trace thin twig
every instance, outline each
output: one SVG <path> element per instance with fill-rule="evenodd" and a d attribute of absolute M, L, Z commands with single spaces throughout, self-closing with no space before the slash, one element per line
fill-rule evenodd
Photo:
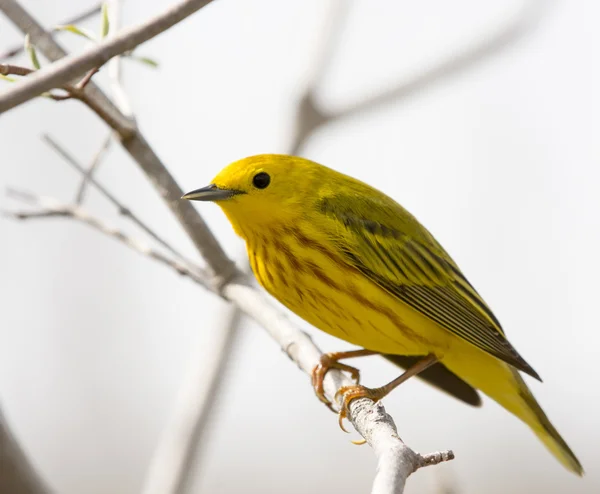
<path fill-rule="evenodd" d="M 176 249 L 144 222 L 128 207 L 91 175 L 87 176 L 88 182 L 94 186 L 105 198 L 115 206 L 120 214 L 126 217 L 135 224 L 155 241 L 164 247 L 174 255 L 183 261 L 188 262 L 181 253 L 179 253 Z M 85 168 L 60 144 L 48 134 L 44 134 L 42 138 L 46 144 L 60 156 L 79 173 L 85 177 L 87 172 Z"/>
<path fill-rule="evenodd" d="M 97 5 L 59 24 L 62 25 L 72 25 L 80 23 L 97 14 L 100 13 L 101 9 L 102 3 L 98 3 Z M 1 54 L 0 55 L 0 60 L 4 60 L 12 58 L 20 54 L 24 51 L 24 45 L 25 44 L 21 43 L 10 48 Z"/>
<path fill-rule="evenodd" d="M 81 182 L 76 195 L 75 203 L 79 205 L 83 203 L 89 182 L 102 160 L 108 150 L 113 139 L 113 133 L 111 130 L 93 157 L 81 180 Z M 46 134 L 44 137 L 48 142 L 51 138 Z"/>
<path fill-rule="evenodd" d="M 57 101 L 61 101 L 71 99 L 81 99 L 83 89 L 89 84 L 92 78 L 99 70 L 98 68 L 93 68 L 78 82 L 74 85 L 65 84 L 61 88 L 67 93 L 63 95 L 50 92 L 42 93 Z M 27 76 L 37 72 L 37 70 L 9 64 L 0 64 L 0 74 L 5 76 L 10 75 Z"/>
<path fill-rule="evenodd" d="M 0 64 L 0 74 L 6 76 L 11 75 L 26 76 L 34 72 L 34 70 L 26 67 L 23 67 L 10 64 Z"/>
<path fill-rule="evenodd" d="M 203 287 L 207 287 L 208 273 L 199 266 L 176 259 L 172 259 L 158 251 L 142 240 L 132 237 L 121 230 L 90 214 L 82 206 L 65 204 L 51 197 L 39 196 L 19 189 L 7 188 L 7 196 L 22 201 L 39 209 L 32 211 L 2 211 L 4 216 L 19 220 L 36 219 L 54 217 L 64 217 L 73 219 L 88 225 L 101 232 L 118 240 L 139 253 L 148 257 L 175 270 L 178 274 L 186 276 Z"/>
<path fill-rule="evenodd" d="M 90 69 L 84 76 L 74 87 L 76 90 L 80 91 L 84 89 L 91 80 L 94 75 L 98 72 L 99 72 L 99 68 L 97 67 L 93 67 L 95 68 Z"/>

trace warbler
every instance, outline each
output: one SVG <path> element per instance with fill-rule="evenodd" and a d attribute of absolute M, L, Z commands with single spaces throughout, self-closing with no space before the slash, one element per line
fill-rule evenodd
<path fill-rule="evenodd" d="M 184 195 L 183 199 L 215 202 L 221 207 L 237 234 L 245 240 L 250 263 L 257 280 L 276 299 L 310 324 L 361 349 L 324 355 L 313 373 L 313 383 L 318 396 L 327 403 L 323 390 L 323 376 L 332 367 L 350 372 L 358 384 L 339 389 L 343 396 L 342 418 L 351 399 L 363 397 L 379 400 L 407 378 L 416 375 L 469 404 L 480 406 L 479 389 L 527 424 L 557 459 L 570 471 L 582 476 L 583 467 L 541 408 L 519 373 L 523 372 L 539 380 L 539 376 L 508 341 L 499 321 L 450 256 L 419 221 L 394 200 L 367 184 L 309 160 L 287 155 L 266 154 L 246 158 L 226 166 L 209 185 Z M 359 371 L 338 360 L 378 353 L 408 370 L 398 378 L 379 388 L 371 389 L 358 385 Z"/>

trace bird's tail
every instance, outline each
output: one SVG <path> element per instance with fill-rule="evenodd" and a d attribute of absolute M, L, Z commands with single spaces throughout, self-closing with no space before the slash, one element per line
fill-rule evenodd
<path fill-rule="evenodd" d="M 505 363 L 475 348 L 466 355 L 462 354 L 460 358 L 449 356 L 442 359 L 446 366 L 472 386 L 480 390 L 523 421 L 528 425 L 553 455 L 569 470 L 578 475 L 583 475 L 584 471 L 579 461 L 543 411 L 517 370 Z"/>
<path fill-rule="evenodd" d="M 514 413 L 526 423 L 527 423 L 538 437 L 553 455 L 569 470 L 581 476 L 584 472 L 581 464 L 573 452 L 550 421 L 542 409 L 518 372 L 514 368 L 509 368 L 513 376 L 514 381 L 518 388 L 518 392 L 522 402 L 520 406 L 520 413 Z"/>

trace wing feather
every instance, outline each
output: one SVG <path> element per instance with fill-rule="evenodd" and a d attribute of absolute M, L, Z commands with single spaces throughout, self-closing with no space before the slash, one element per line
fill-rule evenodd
<path fill-rule="evenodd" d="M 540 379 L 538 375 L 507 340 L 499 323 L 485 302 L 464 276 L 456 264 L 424 227 L 398 204 L 392 201 L 371 201 L 367 198 L 361 198 L 357 206 L 356 195 L 349 201 L 339 197 L 324 198 L 319 205 L 319 210 L 342 224 L 333 240 L 349 264 L 397 298 L 457 336 L 534 377 Z M 352 209 L 343 205 L 353 204 Z"/>

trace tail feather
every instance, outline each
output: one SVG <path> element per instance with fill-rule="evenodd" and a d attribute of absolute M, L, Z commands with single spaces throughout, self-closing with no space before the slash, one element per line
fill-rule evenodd
<path fill-rule="evenodd" d="M 451 352 L 444 357 L 443 362 L 449 369 L 473 387 L 480 390 L 523 421 L 528 425 L 547 448 L 567 469 L 580 476 L 584 473 L 581 463 L 552 424 L 540 406 L 516 369 L 488 354 L 476 348 L 462 347 L 459 352 Z"/>
<path fill-rule="evenodd" d="M 528 409 L 524 410 L 526 417 L 521 417 L 531 428 L 537 436 L 552 454 L 569 470 L 581 476 L 584 474 L 583 467 L 571 449 L 550 421 L 547 416 L 538 403 L 522 378 L 515 369 L 509 369 L 513 372 L 513 377 L 519 388 L 519 394 Z"/>

